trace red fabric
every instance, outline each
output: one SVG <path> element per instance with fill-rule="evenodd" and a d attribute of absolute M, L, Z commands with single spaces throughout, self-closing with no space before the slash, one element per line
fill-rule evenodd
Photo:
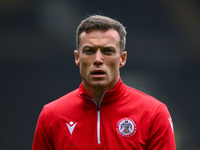
<path fill-rule="evenodd" d="M 113 89 L 108 91 L 104 96 L 100 105 L 100 143 L 97 142 L 97 107 L 93 100 L 89 98 L 82 85 L 77 89 L 53 102 L 45 105 L 39 117 L 35 133 L 32 150 L 79 150 L 77 149 L 86 150 L 92 150 L 96 149 L 105 150 L 119 150 L 123 149 L 146 150 L 175 150 L 175 145 L 174 134 L 169 119 L 170 115 L 166 106 L 162 103 L 154 98 L 123 84 L 120 78 L 120 80 Z M 119 123 L 123 118 L 127 118 L 135 123 L 135 128 L 133 133 L 128 136 L 124 136 L 118 131 Z M 75 127 L 71 135 L 68 126 L 72 127 L 75 123 Z"/>

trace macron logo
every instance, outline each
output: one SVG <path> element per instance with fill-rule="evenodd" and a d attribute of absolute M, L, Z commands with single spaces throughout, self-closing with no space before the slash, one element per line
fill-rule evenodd
<path fill-rule="evenodd" d="M 77 123 L 78 122 L 74 123 L 72 120 L 69 124 L 67 123 L 66 123 L 69 131 L 72 136 L 72 134 L 74 129 Z"/>

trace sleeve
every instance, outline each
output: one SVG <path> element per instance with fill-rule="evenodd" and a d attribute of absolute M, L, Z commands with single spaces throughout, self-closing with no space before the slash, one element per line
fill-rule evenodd
<path fill-rule="evenodd" d="M 150 130 L 148 143 L 147 146 L 147 150 L 176 150 L 175 144 L 174 131 L 172 120 L 166 105 L 162 104 L 161 104 L 155 112 L 151 120 L 151 126 Z"/>
<path fill-rule="evenodd" d="M 32 150 L 51 150 L 55 149 L 53 147 L 53 142 L 50 129 L 51 129 L 50 120 L 48 119 L 49 114 L 46 112 L 45 107 L 44 107 L 39 116 L 36 127 L 33 143 L 32 148 Z"/>

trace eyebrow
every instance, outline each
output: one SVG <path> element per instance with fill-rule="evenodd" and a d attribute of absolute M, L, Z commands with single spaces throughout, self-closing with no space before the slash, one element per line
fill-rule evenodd
<path fill-rule="evenodd" d="M 94 50 L 95 46 L 89 46 L 87 45 L 85 46 L 81 49 L 86 49 L 89 48 L 87 49 L 93 48 Z"/>
<path fill-rule="evenodd" d="M 117 49 L 115 47 L 111 46 L 91 46 L 87 45 L 83 47 L 83 51 L 85 49 L 99 49 L 97 48 L 104 49 L 108 49 L 106 48 L 111 49 Z"/>
<path fill-rule="evenodd" d="M 116 48 L 112 46 L 106 46 L 101 49 L 109 49 L 116 50 Z"/>

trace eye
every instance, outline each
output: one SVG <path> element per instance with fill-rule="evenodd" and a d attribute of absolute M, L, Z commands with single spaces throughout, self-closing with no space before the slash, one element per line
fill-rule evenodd
<path fill-rule="evenodd" d="M 89 55 L 96 53 L 95 52 L 95 50 L 91 48 L 87 48 L 89 49 L 84 49 L 84 53 L 88 54 Z"/>
<path fill-rule="evenodd" d="M 106 48 L 102 50 L 102 53 L 106 55 L 112 55 L 115 51 L 114 50 L 109 48 Z"/>

